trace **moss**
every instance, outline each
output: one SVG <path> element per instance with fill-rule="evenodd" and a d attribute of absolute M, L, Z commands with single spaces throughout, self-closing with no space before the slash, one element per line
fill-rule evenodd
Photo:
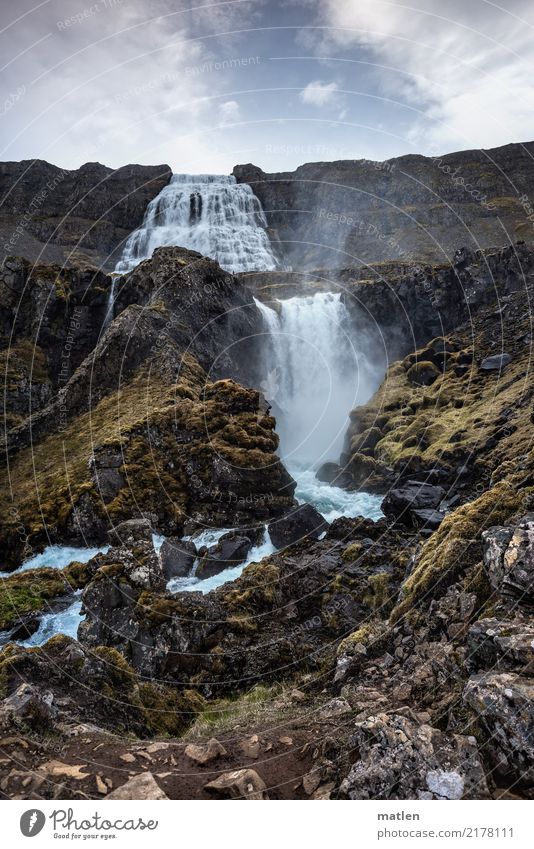
<path fill-rule="evenodd" d="M 37 613 L 47 608 L 49 601 L 69 593 L 86 585 L 90 579 L 89 573 L 86 564 L 74 563 L 62 570 L 46 568 L 25 571 L 1 580 L 0 585 L 0 630 L 8 630 L 18 623 L 21 617 L 33 613 Z"/>
<path fill-rule="evenodd" d="M 385 615 L 385 609 L 391 604 L 393 597 L 390 590 L 390 586 L 392 578 L 391 574 L 387 572 L 381 572 L 370 576 L 368 580 L 368 591 L 364 596 L 363 600 L 373 611 L 380 610 Z"/>
<path fill-rule="evenodd" d="M 136 675 L 133 669 L 119 652 L 112 647 L 98 646 L 93 651 L 93 655 L 104 662 L 106 665 L 106 673 L 110 680 L 112 685 L 121 688 L 133 684 L 136 679 Z"/>
<path fill-rule="evenodd" d="M 441 524 L 424 545 L 415 568 L 403 586 L 404 599 L 392 612 L 392 620 L 396 621 L 428 595 L 433 595 L 479 561 L 482 554 L 481 532 L 491 526 L 506 523 L 521 507 L 523 499 L 532 489 L 519 491 L 517 480 L 501 482 L 472 502 L 462 506 L 446 517 Z"/>
<path fill-rule="evenodd" d="M 361 543 L 357 542 L 351 544 L 345 548 L 342 554 L 342 558 L 344 562 L 352 562 L 358 559 L 363 549 Z"/>
<path fill-rule="evenodd" d="M 260 610 L 270 607 L 275 603 L 280 579 L 280 571 L 278 566 L 268 559 L 259 563 L 253 563 L 245 568 L 238 582 L 234 583 L 233 588 L 224 593 L 224 601 L 230 609 L 239 611 L 245 608 L 245 616 L 247 610 Z"/>
<path fill-rule="evenodd" d="M 194 690 L 181 691 L 153 683 L 141 683 L 139 687 L 139 696 L 147 724 L 153 733 L 169 736 L 178 736 L 194 721 L 198 714 L 205 710 L 206 703 L 202 696 Z"/>
<path fill-rule="evenodd" d="M 374 620 L 366 623 L 343 639 L 340 643 L 337 650 L 337 655 L 340 656 L 344 654 L 352 654 L 356 646 L 363 645 L 366 649 L 374 645 L 378 647 L 383 643 L 385 624 Z"/>

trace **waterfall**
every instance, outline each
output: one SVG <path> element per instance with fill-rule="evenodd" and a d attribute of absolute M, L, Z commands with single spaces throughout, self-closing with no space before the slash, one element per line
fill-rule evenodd
<path fill-rule="evenodd" d="M 103 329 L 105 329 L 114 318 L 114 312 L 116 293 L 116 287 L 117 277 L 113 275 L 111 285 L 109 292 L 106 309 L 106 312 L 103 323 Z"/>
<path fill-rule="evenodd" d="M 119 274 L 127 273 L 144 259 L 150 258 L 157 247 L 175 245 L 190 249 L 217 260 L 222 267 L 232 272 L 273 270 L 277 264 L 265 229 L 267 224 L 260 202 L 249 185 L 237 183 L 233 176 L 173 174 L 170 182 L 148 205 L 142 226 L 129 236 L 116 270 Z"/>
<path fill-rule="evenodd" d="M 378 385 L 379 369 L 370 362 L 357 342 L 357 334 L 339 293 L 318 293 L 310 296 L 301 296 L 275 302 L 274 309 L 258 301 L 256 303 L 263 316 L 266 332 L 264 355 L 262 391 L 272 405 L 280 438 L 281 455 L 288 466 L 315 468 L 326 460 L 339 461 L 348 424 L 348 414 L 351 409 L 367 400 Z"/>

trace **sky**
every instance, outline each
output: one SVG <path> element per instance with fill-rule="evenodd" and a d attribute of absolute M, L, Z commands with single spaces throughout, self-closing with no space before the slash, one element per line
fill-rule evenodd
<path fill-rule="evenodd" d="M 305 162 L 357 159 L 381 160 L 409 153 L 436 155 L 460 149 L 481 148 L 534 140 L 534 3 L 530 0 L 411 0 L 237 0 L 204 4 L 199 0 L 2 0 L 0 15 L 1 94 L 0 99 L 0 160 L 44 159 L 64 168 L 76 168 L 87 161 L 98 161 L 115 168 L 128 163 L 168 164 L 178 173 L 229 173 L 235 164 L 251 162 L 270 172 L 290 170 Z"/>

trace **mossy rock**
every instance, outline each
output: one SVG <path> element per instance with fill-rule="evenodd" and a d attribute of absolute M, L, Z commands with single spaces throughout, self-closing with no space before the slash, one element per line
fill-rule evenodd
<path fill-rule="evenodd" d="M 392 621 L 396 621 L 417 605 L 424 602 L 428 604 L 459 576 L 477 564 L 482 558 L 482 547 L 481 532 L 491 526 L 505 524 L 516 512 L 521 511 L 525 497 L 532 491 L 532 487 L 523 490 L 519 489 L 519 481 L 503 481 L 473 501 L 463 505 L 447 516 L 424 545 L 415 568 L 403 585 L 404 598 L 394 609 L 391 615 Z"/>
<path fill-rule="evenodd" d="M 441 373 L 437 367 L 433 362 L 426 360 L 428 361 L 420 361 L 411 366 L 406 373 L 407 379 L 413 384 L 419 386 L 429 386 L 435 382 Z"/>
<path fill-rule="evenodd" d="M 23 616 L 32 613 L 37 613 L 46 610 L 50 601 L 70 593 L 85 586 L 91 578 L 87 564 L 73 563 L 64 569 L 60 570 L 49 568 L 30 570 L 12 575 L 0 581 L 0 630 L 8 630 L 15 626 Z"/>

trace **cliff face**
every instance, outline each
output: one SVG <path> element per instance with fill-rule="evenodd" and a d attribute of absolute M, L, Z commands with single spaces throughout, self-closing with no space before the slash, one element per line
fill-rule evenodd
<path fill-rule="evenodd" d="M 69 171 L 40 160 L 0 163 L 0 260 L 9 255 L 23 256 L 31 261 L 65 263 L 83 260 L 108 270 L 113 270 L 123 242 L 132 231 L 141 224 L 147 205 L 171 179 L 171 169 L 166 165 L 149 166 L 129 165 L 114 170 L 98 163 L 87 163 L 77 170 Z"/>
<path fill-rule="evenodd" d="M 262 203 L 269 225 L 279 238 L 287 261 L 295 267 L 345 267 L 352 264 L 391 260 L 402 261 L 445 262 L 459 244 L 475 249 L 500 245 L 507 241 L 534 240 L 533 210 L 530 199 L 534 196 L 534 143 L 513 144 L 487 151 L 480 150 L 464 151 L 434 158 L 410 155 L 382 162 L 355 160 L 304 164 L 293 172 L 268 174 L 252 164 L 236 166 L 233 172 L 238 182 L 249 183 Z"/>

